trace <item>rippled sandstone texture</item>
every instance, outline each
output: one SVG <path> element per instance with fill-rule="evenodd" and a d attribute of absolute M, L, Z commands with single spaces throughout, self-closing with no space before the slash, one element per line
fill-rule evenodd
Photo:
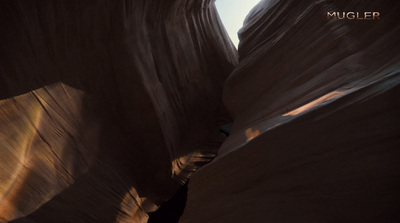
<path fill-rule="evenodd" d="M 188 201 L 180 222 L 190 223 L 217 222 L 369 222 L 400 222 L 400 216 L 400 68 L 400 27 L 398 16 L 400 6 L 398 1 L 334 1 L 263 0 L 250 14 L 240 32 L 239 63 L 224 85 L 224 101 L 234 120 L 231 134 L 223 144 L 216 158 L 193 175 L 189 184 Z M 326 17 L 328 11 L 351 12 L 380 11 L 380 20 L 333 20 Z"/>
<path fill-rule="evenodd" d="M 0 65 L 0 221 L 35 222 L 147 222 L 147 214 L 172 195 L 198 167 L 213 158 L 223 139 L 217 127 L 230 119 L 223 107 L 221 99 L 223 83 L 237 62 L 237 53 L 227 36 L 219 20 L 212 0 L 154 0 L 82 1 L 74 0 L 50 1 L 6 0 L 0 2 Z"/>

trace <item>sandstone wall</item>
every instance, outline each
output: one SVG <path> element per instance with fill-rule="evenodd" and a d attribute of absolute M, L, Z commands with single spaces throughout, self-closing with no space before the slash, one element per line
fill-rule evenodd
<path fill-rule="evenodd" d="M 197 168 L 214 157 L 223 139 L 218 130 L 219 125 L 231 120 L 221 102 L 222 84 L 237 63 L 237 53 L 219 20 L 213 1 L 178 0 L 168 1 L 159 0 L 77 1 L 5 0 L 0 3 L 0 99 L 0 222 L 27 216 L 20 221 L 39 222 L 133 222 L 146 222 L 148 212 L 153 211 L 179 188 Z"/>
<path fill-rule="evenodd" d="M 400 27 L 397 17 L 400 6 L 398 1 L 342 1 L 336 0 L 314 1 L 299 1 L 263 0 L 252 10 L 240 32 L 239 63 L 224 85 L 224 102 L 234 119 L 232 132 L 219 151 L 217 158 L 194 174 L 189 184 L 188 202 L 181 222 L 357 222 L 398 222 L 400 218 L 400 96 L 400 41 Z M 351 20 L 327 19 L 327 13 L 332 11 L 380 12 L 380 20 Z"/>

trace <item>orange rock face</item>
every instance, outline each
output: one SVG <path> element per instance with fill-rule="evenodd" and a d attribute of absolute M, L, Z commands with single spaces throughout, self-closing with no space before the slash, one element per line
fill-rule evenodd
<path fill-rule="evenodd" d="M 211 160 L 224 139 L 218 131 L 219 126 L 230 119 L 222 104 L 222 84 L 237 63 L 237 53 L 220 22 L 213 1 L 144 1 L 138 0 L 118 1 L 29 1 L 16 0 L 0 2 L 0 56 L 0 221 L 8 221 L 20 218 L 22 222 L 144 222 L 148 219 L 147 213 L 155 210 L 159 204 L 168 199 L 188 178 L 198 167 Z"/>
<path fill-rule="evenodd" d="M 400 5 L 398 1 L 284 1 L 274 0 L 260 2 L 247 18 L 240 32 L 239 64 L 224 84 L 224 102 L 234 119 L 231 133 L 220 149 L 217 158 L 194 174 L 189 184 L 188 202 L 180 221 L 189 223 L 220 222 L 398 222 L 400 218 L 400 131 L 400 53 L 400 26 L 396 18 Z M 380 18 L 373 20 L 326 18 L 327 13 L 332 11 L 349 12 L 380 12 Z"/>

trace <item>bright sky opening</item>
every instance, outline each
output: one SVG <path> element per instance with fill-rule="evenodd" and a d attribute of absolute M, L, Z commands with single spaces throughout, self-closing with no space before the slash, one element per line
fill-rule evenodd
<path fill-rule="evenodd" d="M 243 26 L 243 22 L 249 12 L 256 4 L 260 2 L 260 0 L 217 0 L 215 2 L 218 12 L 223 23 L 232 41 L 237 48 L 239 41 L 237 34 L 238 30 Z"/>

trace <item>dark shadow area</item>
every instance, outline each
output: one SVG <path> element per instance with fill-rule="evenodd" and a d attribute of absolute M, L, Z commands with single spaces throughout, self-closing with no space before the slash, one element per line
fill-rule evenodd
<path fill-rule="evenodd" d="M 228 137 L 230 134 L 232 127 L 233 123 L 231 121 L 230 123 L 220 126 L 220 127 L 219 131 L 224 134 L 224 135 Z"/>
<path fill-rule="evenodd" d="M 187 183 L 181 187 L 174 195 L 173 197 L 163 204 L 161 205 L 157 211 L 150 214 L 149 217 L 148 223 L 174 223 L 178 222 L 183 212 L 186 205 L 188 188 L 188 183 Z"/>

